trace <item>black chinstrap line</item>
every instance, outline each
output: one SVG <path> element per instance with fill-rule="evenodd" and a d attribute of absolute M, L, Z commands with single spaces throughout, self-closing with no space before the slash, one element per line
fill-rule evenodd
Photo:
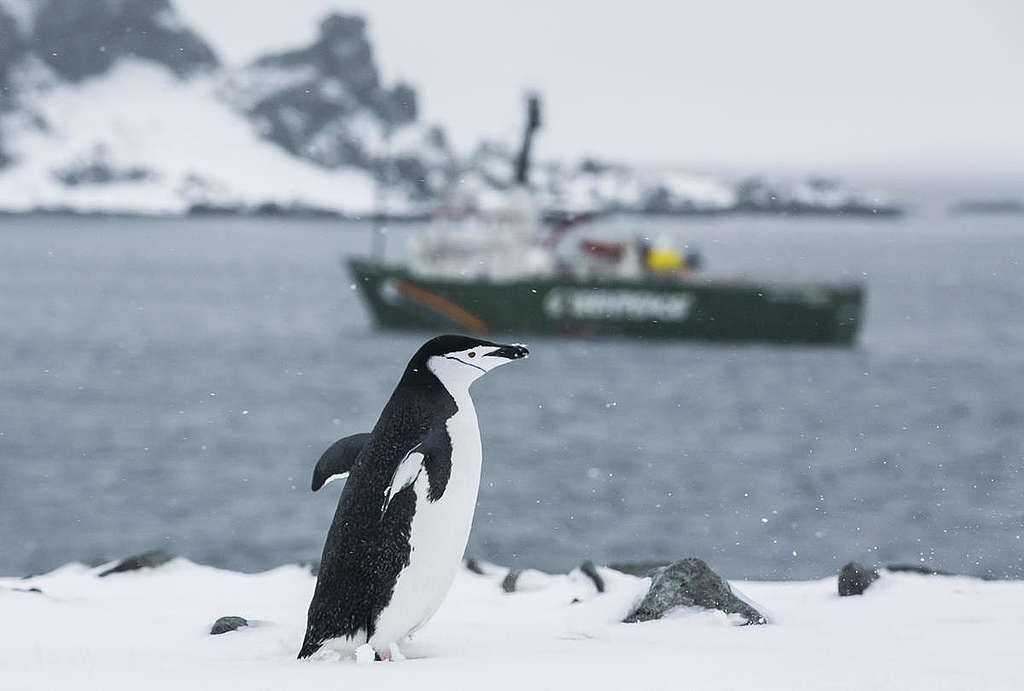
<path fill-rule="evenodd" d="M 485 373 L 488 371 L 480 367 L 472 364 L 473 363 L 466 362 L 458 358 L 451 356 L 444 356 L 444 358 L 453 360 L 475 368 Z"/>

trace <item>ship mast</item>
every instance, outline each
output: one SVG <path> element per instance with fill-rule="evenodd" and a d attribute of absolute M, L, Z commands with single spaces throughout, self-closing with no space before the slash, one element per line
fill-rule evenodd
<path fill-rule="evenodd" d="M 535 132 L 541 126 L 540 105 L 539 96 L 531 93 L 528 97 L 527 110 L 527 117 L 522 146 L 515 162 L 515 172 L 514 185 L 521 187 L 527 187 L 530 162 L 530 157 L 532 142 Z"/>

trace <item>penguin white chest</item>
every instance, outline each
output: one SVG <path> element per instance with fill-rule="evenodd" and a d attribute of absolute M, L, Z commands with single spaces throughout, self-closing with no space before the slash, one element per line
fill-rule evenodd
<path fill-rule="evenodd" d="M 454 396 L 458 410 L 446 423 L 451 446 L 451 473 L 443 495 L 435 502 L 428 499 L 429 481 L 427 472 L 421 473 L 412 488 L 416 494 L 416 506 L 410 529 L 410 563 L 401 571 L 395 584 L 391 599 L 378 618 L 376 630 L 370 641 L 375 647 L 397 641 L 419 628 L 436 612 L 448 591 L 462 560 L 470 531 L 479 488 L 482 457 L 481 443 L 476 413 L 467 391 Z"/>

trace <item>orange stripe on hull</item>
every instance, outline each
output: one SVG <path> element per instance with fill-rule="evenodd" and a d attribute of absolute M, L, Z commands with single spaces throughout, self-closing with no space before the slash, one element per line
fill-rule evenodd
<path fill-rule="evenodd" d="M 396 280 L 395 284 L 399 294 L 408 299 L 418 303 L 444 316 L 470 331 L 477 333 L 485 333 L 489 330 L 486 322 L 481 318 L 449 300 L 412 283 L 404 280 Z"/>

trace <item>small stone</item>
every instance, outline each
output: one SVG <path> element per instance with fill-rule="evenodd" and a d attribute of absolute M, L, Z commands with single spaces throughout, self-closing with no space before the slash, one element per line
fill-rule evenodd
<path fill-rule="evenodd" d="M 605 593 L 605 584 L 603 579 L 598 572 L 593 562 L 588 559 L 581 564 L 580 571 L 590 578 L 594 584 L 598 593 Z"/>
<path fill-rule="evenodd" d="M 216 620 L 211 628 L 210 635 L 218 635 L 239 629 L 239 628 L 248 626 L 249 622 L 244 618 L 236 616 L 225 616 Z"/>
<path fill-rule="evenodd" d="M 868 569 L 856 562 L 851 562 L 843 566 L 838 577 L 838 592 L 839 596 L 849 596 L 862 594 L 873 582 L 879 578 L 878 572 L 872 569 Z"/>
<path fill-rule="evenodd" d="M 717 574 L 702 560 L 693 557 L 680 560 L 655 572 L 649 590 L 636 610 L 623 620 L 626 624 L 663 618 L 667 612 L 680 606 L 716 609 L 726 613 L 740 615 L 744 620 L 744 625 L 765 624 L 767 619 L 752 606 L 735 595 L 727 581 Z"/>
<path fill-rule="evenodd" d="M 156 568 L 174 559 L 176 555 L 163 551 L 157 550 L 143 553 L 125 558 L 113 567 L 99 574 L 100 577 L 105 577 L 112 574 L 142 569 L 143 568 Z"/>
<path fill-rule="evenodd" d="M 315 576 L 319 575 L 320 564 L 320 560 L 316 559 L 311 560 L 305 560 L 298 562 L 298 566 L 308 569 L 311 575 Z"/>
<path fill-rule="evenodd" d="M 512 593 L 516 591 L 516 586 L 518 579 L 522 572 L 522 569 L 511 569 L 502 581 L 502 590 L 507 593 Z"/>

